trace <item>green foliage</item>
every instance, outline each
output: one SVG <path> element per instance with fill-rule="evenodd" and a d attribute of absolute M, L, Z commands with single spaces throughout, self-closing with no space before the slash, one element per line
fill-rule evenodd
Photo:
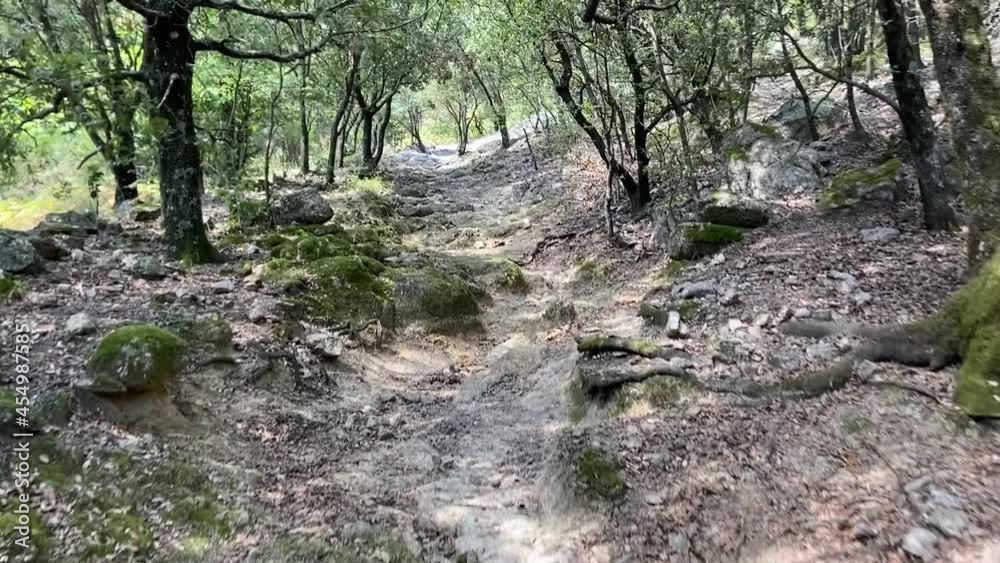
<path fill-rule="evenodd" d="M 23 282 L 13 277 L 0 277 L 0 304 L 2 304 L 23 298 L 27 292 Z"/>

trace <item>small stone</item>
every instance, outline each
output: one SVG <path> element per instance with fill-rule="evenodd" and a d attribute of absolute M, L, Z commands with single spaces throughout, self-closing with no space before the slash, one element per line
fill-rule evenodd
<path fill-rule="evenodd" d="M 928 529 L 920 527 L 914 527 L 909 530 L 902 541 L 901 547 L 907 553 L 923 561 L 929 561 L 933 560 L 937 552 L 937 546 L 940 540 L 938 536 Z"/>
<path fill-rule="evenodd" d="M 661 494 L 655 493 L 650 493 L 644 496 L 644 500 L 648 505 L 656 506 L 662 504 L 664 499 Z"/>
<path fill-rule="evenodd" d="M 668 537 L 668 542 L 672 550 L 676 553 L 684 555 L 688 554 L 690 547 L 690 543 L 686 535 L 682 533 L 678 533 L 670 533 Z"/>
<path fill-rule="evenodd" d="M 151 256 L 127 255 L 122 261 L 122 265 L 124 270 L 135 277 L 146 280 L 154 281 L 164 279 L 167 275 L 167 271 L 158 259 Z"/>
<path fill-rule="evenodd" d="M 725 290 L 720 300 L 720 304 L 727 306 L 735 304 L 738 300 L 738 294 L 736 288 L 730 287 Z"/>
<path fill-rule="evenodd" d="M 79 336 L 94 333 L 97 329 L 97 324 L 90 316 L 82 312 L 73 315 L 66 320 L 65 327 L 65 332 L 70 336 Z"/>
<path fill-rule="evenodd" d="M 900 233 L 897 229 L 886 227 L 876 227 L 878 228 L 862 229 L 861 233 L 863 241 L 867 243 L 882 243 L 889 242 L 897 238 Z"/>
<path fill-rule="evenodd" d="M 726 259 L 725 255 L 722 253 L 717 253 L 713 258 L 710 263 L 711 265 L 716 266 L 720 265 L 725 263 Z"/>
<path fill-rule="evenodd" d="M 761 313 L 755 316 L 752 323 L 754 327 L 762 328 L 767 326 L 769 323 L 771 318 L 768 313 Z"/>
<path fill-rule="evenodd" d="M 861 521 L 855 525 L 852 531 L 852 534 L 855 540 L 861 542 L 865 542 L 875 538 L 878 536 L 878 530 L 873 525 L 866 521 Z"/>
<path fill-rule="evenodd" d="M 279 303 L 275 299 L 262 297 L 256 300 L 248 311 L 247 316 L 250 321 L 255 323 L 265 321 L 277 321 L 281 319 L 281 308 Z"/>
<path fill-rule="evenodd" d="M 76 262 L 83 261 L 85 256 L 85 252 L 81 249 L 73 249 L 70 253 L 70 259 Z"/>
<path fill-rule="evenodd" d="M 869 360 L 864 360 L 854 366 L 854 370 L 853 371 L 856 376 L 863 381 L 869 381 L 882 370 L 879 365 Z"/>
<path fill-rule="evenodd" d="M 741 320 L 737 319 L 729 319 L 727 325 L 727 326 L 730 331 L 734 331 L 738 330 L 744 326 L 744 324 Z"/>
<path fill-rule="evenodd" d="M 778 313 L 772 320 L 772 326 L 776 326 L 791 319 L 793 314 L 792 308 L 785 306 L 780 309 Z"/>
<path fill-rule="evenodd" d="M 705 297 L 716 293 L 717 291 L 715 284 L 709 281 L 701 281 L 682 284 L 673 290 L 674 296 L 683 299 Z"/>
<path fill-rule="evenodd" d="M 501 484 L 503 483 L 504 475 L 500 473 L 492 475 L 487 482 L 491 488 L 500 488 Z"/>
<path fill-rule="evenodd" d="M 810 312 L 808 308 L 798 308 L 794 309 L 793 313 L 793 317 L 797 319 L 805 318 L 810 316 Z"/>
<path fill-rule="evenodd" d="M 212 291 L 217 294 L 223 294 L 232 293 L 236 288 L 236 284 L 231 280 L 221 280 L 210 285 Z"/>
<path fill-rule="evenodd" d="M 856 306 L 861 307 L 866 305 L 870 303 L 873 299 L 872 294 L 862 291 L 857 291 L 851 298 L 852 301 Z"/>
<path fill-rule="evenodd" d="M 788 352 L 770 352 L 767 357 L 767 361 L 770 366 L 776 369 L 789 373 L 798 371 L 802 365 L 802 361 L 798 355 Z"/>
<path fill-rule="evenodd" d="M 673 338 L 681 336 L 681 317 L 679 312 L 675 311 L 669 311 L 668 314 L 666 328 L 668 336 Z"/>

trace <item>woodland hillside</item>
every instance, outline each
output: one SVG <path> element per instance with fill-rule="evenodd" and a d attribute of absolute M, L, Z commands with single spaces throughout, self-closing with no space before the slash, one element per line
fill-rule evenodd
<path fill-rule="evenodd" d="M 722 0 L 0 0 L 0 482 L 0 562 L 300 563 L 979 562 L 1000 562 L 1000 91 L 997 3 L 978 0 L 782 1 Z"/>

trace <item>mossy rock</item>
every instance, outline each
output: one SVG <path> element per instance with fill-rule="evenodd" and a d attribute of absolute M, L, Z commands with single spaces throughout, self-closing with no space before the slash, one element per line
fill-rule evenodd
<path fill-rule="evenodd" d="M 211 314 L 204 317 L 198 318 L 183 316 L 168 318 L 159 324 L 174 333 L 187 342 L 190 349 L 207 350 L 229 350 L 233 344 L 233 330 L 231 324 L 222 316 L 218 314 Z"/>
<path fill-rule="evenodd" d="M 309 263 L 304 267 L 310 288 L 300 296 L 292 299 L 292 303 L 301 307 L 307 316 L 331 324 L 354 324 L 374 319 L 380 320 L 385 324 L 392 321 L 390 317 L 393 284 L 380 276 L 387 269 L 382 263 L 366 256 L 355 255 L 326 258 Z"/>
<path fill-rule="evenodd" d="M 743 240 L 743 230 L 735 227 L 708 223 L 686 226 L 682 232 L 682 238 L 671 256 L 677 260 L 695 260 L 716 254 L 727 245 Z"/>
<path fill-rule="evenodd" d="M 512 260 L 504 258 L 491 258 L 485 259 L 474 256 L 464 256 L 462 257 L 440 257 L 434 261 L 436 267 L 465 278 L 475 279 L 479 283 L 494 290 L 518 294 L 525 294 L 530 290 L 529 285 L 523 271 L 517 263 Z"/>
<path fill-rule="evenodd" d="M 577 262 L 573 277 L 573 282 L 577 284 L 588 284 L 602 282 L 608 279 L 610 271 L 609 267 L 601 264 L 596 260 L 592 258 L 587 258 Z"/>
<path fill-rule="evenodd" d="M 891 159 L 878 166 L 865 169 L 857 169 L 844 172 L 835 176 L 828 187 L 820 194 L 817 206 L 822 210 L 830 210 L 854 206 L 864 200 L 881 200 L 890 201 L 894 199 L 897 181 L 902 165 L 898 159 Z"/>
<path fill-rule="evenodd" d="M 583 450 L 577 456 L 574 469 L 575 484 L 578 491 L 591 500 L 613 501 L 625 496 L 626 486 L 620 464 L 609 453 L 601 449 L 591 447 Z"/>
<path fill-rule="evenodd" d="M 103 338 L 88 361 L 87 369 L 90 380 L 84 387 L 92 391 L 103 393 L 137 392 L 163 389 L 183 371 L 187 346 L 183 340 L 173 333 L 157 327 L 145 325 L 134 325 L 119 328 Z"/>
<path fill-rule="evenodd" d="M 11 277 L 0 276 L 0 304 L 2 304 L 23 298 L 27 292 L 24 285 L 21 281 Z"/>
<path fill-rule="evenodd" d="M 480 303 L 489 297 L 480 287 L 457 275 L 430 267 L 421 269 L 403 268 L 390 270 L 385 276 L 393 282 L 393 297 L 397 322 L 399 326 L 415 323 L 421 323 L 429 330 L 442 333 L 461 332 L 480 328 L 481 324 L 478 318 L 480 311 Z"/>
<path fill-rule="evenodd" d="M 32 416 L 40 425 L 63 426 L 67 424 L 76 412 L 77 400 L 73 393 L 67 389 L 50 389 L 39 394 L 32 402 Z"/>
<path fill-rule="evenodd" d="M 750 202 L 733 202 L 729 203 L 713 203 L 704 207 L 702 211 L 702 220 L 708 223 L 719 225 L 751 229 L 761 227 L 768 224 L 770 217 L 766 210 L 757 204 Z"/>

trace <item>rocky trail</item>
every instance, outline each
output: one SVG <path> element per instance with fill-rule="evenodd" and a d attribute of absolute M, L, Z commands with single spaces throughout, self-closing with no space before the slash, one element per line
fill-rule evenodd
<path fill-rule="evenodd" d="M 461 158 L 449 151 L 396 153 L 389 164 L 393 216 L 408 226 L 399 251 L 379 259 L 404 272 L 432 256 L 441 263 L 521 265 L 477 275 L 491 294 L 483 299 L 477 330 L 437 331 L 413 324 L 384 339 L 376 326 L 333 334 L 312 321 L 287 322 L 279 293 L 257 279 L 269 251 L 250 241 L 235 242 L 227 265 L 192 268 L 158 262 L 155 228 L 129 222 L 123 234 L 86 233 L 76 247 L 27 280 L 25 299 L 1 305 L 0 342 L 11 347 L 19 322 L 32 325 L 37 390 L 52 394 L 77 383 L 100 336 L 123 323 L 147 323 L 185 330 L 200 351 L 170 396 L 150 392 L 127 397 L 79 395 L 74 421 L 37 446 L 47 448 L 34 482 L 49 543 L 62 546 L 37 561 L 461 561 L 470 562 L 969 561 L 1000 561 L 1000 434 L 961 415 L 951 403 L 954 372 L 856 362 L 837 386 L 802 387 L 803 377 L 836 364 L 861 346 L 863 338 L 842 329 L 817 340 L 789 334 L 790 323 L 888 324 L 912 321 L 935 309 L 961 281 L 961 237 L 924 232 L 910 203 L 889 209 L 875 205 L 827 214 L 816 210 L 820 182 L 773 199 L 769 224 L 741 233 L 742 241 L 687 260 L 666 260 L 646 234 L 657 229 L 654 213 L 630 218 L 619 226 L 625 244 L 608 242 L 600 221 L 600 174 L 590 155 L 557 159 L 519 141 L 506 152 L 486 139 Z M 589 336 L 630 338 L 634 351 L 577 352 Z M 633 383 L 588 384 L 587 374 L 626 374 Z M 843 149 L 815 146 L 816 162 Z"/>

